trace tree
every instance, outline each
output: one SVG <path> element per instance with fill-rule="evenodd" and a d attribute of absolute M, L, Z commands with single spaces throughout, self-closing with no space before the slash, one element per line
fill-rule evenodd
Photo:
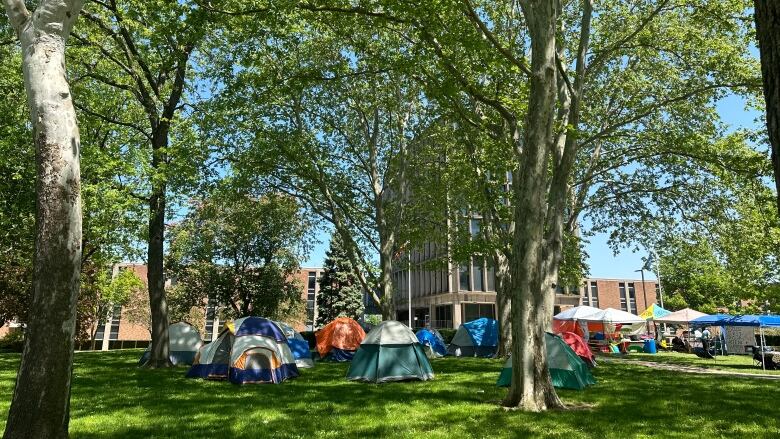
<path fill-rule="evenodd" d="M 153 323 L 151 353 L 147 367 L 170 367 L 167 333 L 168 322 L 164 272 L 164 253 L 166 209 L 171 209 L 173 190 L 188 186 L 196 172 L 196 168 L 206 160 L 208 149 L 199 147 L 185 110 L 188 95 L 187 90 L 193 75 L 194 58 L 212 28 L 206 11 L 194 3 L 146 2 L 109 0 L 105 2 L 91 2 L 85 14 L 85 27 L 73 37 L 80 45 L 77 65 L 80 88 L 100 95 L 116 97 L 116 105 L 79 105 L 79 110 L 90 117 L 113 125 L 116 130 L 109 133 L 131 142 L 137 166 L 122 189 L 146 203 L 148 208 L 146 235 L 150 310 Z M 95 98 L 90 104 L 99 103 Z"/>
<path fill-rule="evenodd" d="M 21 0 L 4 0 L 9 20 L 20 41 L 23 55 L 22 64 L 35 146 L 37 175 L 36 230 L 32 296 L 23 353 L 5 432 L 4 438 L 41 437 L 67 437 L 69 401 L 77 300 L 81 259 L 81 207 L 79 157 L 80 141 L 75 111 L 65 72 L 65 48 L 71 29 L 80 13 L 82 0 L 41 1 L 32 15 Z"/>
<path fill-rule="evenodd" d="M 323 326 L 338 317 L 345 316 L 356 320 L 361 317 L 364 309 L 362 290 L 354 272 L 354 267 L 349 259 L 338 234 L 333 234 L 330 243 L 330 248 L 327 252 L 322 276 L 318 280 L 320 288 L 317 298 L 317 326 Z"/>
<path fill-rule="evenodd" d="M 754 5 L 756 32 L 760 53 L 764 96 L 766 107 L 766 118 L 768 133 L 772 154 L 772 161 L 774 169 L 777 204 L 778 211 L 780 211 L 780 48 L 780 4 L 772 0 L 754 0 Z"/>
<path fill-rule="evenodd" d="M 177 295 L 188 297 L 190 306 L 202 305 L 210 299 L 225 307 L 226 314 L 233 317 L 260 315 L 268 318 L 279 319 L 297 315 L 301 302 L 301 289 L 294 277 L 299 267 L 299 261 L 309 249 L 307 237 L 310 227 L 295 199 L 285 195 L 269 193 L 260 198 L 254 198 L 230 188 L 217 188 L 197 204 L 182 222 L 173 229 L 168 265 L 176 280 Z"/>

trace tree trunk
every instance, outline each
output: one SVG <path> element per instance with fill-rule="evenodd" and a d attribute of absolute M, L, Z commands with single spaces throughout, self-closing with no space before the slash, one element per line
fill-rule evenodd
<path fill-rule="evenodd" d="M 10 21 L 20 39 L 23 53 L 23 70 L 35 143 L 37 176 L 36 233 L 33 279 L 33 292 L 20 367 L 3 438 L 67 438 L 74 339 L 81 258 L 82 223 L 80 189 L 80 139 L 75 112 L 65 70 L 65 46 L 71 28 L 82 7 L 82 1 L 42 1 L 32 16 L 22 0 L 3 0 Z"/>
<path fill-rule="evenodd" d="M 511 292 L 512 292 L 508 261 L 500 252 L 494 252 L 494 261 L 496 284 L 496 294 L 497 310 L 499 326 L 499 343 L 497 356 L 501 358 L 509 356 L 511 352 L 512 338 L 511 311 Z"/>
<path fill-rule="evenodd" d="M 513 182 L 516 230 L 514 238 L 511 267 L 512 291 L 512 305 L 511 309 L 513 337 L 512 353 L 513 359 L 512 383 L 504 404 L 530 411 L 539 411 L 563 406 L 552 385 L 546 359 L 545 330 L 549 323 L 547 305 L 554 297 L 550 291 L 544 291 L 542 270 L 546 205 L 546 192 L 549 154 L 554 146 L 554 125 L 557 89 L 556 66 L 556 3 L 548 0 L 526 0 L 520 2 L 529 28 L 531 44 L 531 70 L 528 115 L 522 144 L 516 147 L 520 165 L 518 177 Z"/>
<path fill-rule="evenodd" d="M 380 229 L 380 281 L 382 297 L 380 306 L 383 320 L 393 320 L 395 308 L 394 305 L 394 288 L 392 280 L 392 264 L 394 241 L 393 237 L 389 237 Z"/>
<path fill-rule="evenodd" d="M 772 160 L 775 178 L 777 208 L 780 213 L 780 3 L 776 0 L 754 0 L 756 30 L 760 54 L 764 94 L 766 106 L 766 115 L 768 135 L 772 151 Z"/>
<path fill-rule="evenodd" d="M 166 185 L 163 179 L 159 179 L 155 176 L 153 180 L 152 194 L 150 198 L 150 211 L 148 245 L 148 287 L 152 325 L 151 330 L 151 343 L 150 356 L 145 366 L 156 368 L 172 366 L 169 356 L 168 314 L 166 298 L 164 272 L 164 241 L 166 197 Z M 161 166 L 165 161 L 165 154 L 164 149 L 168 143 L 168 129 L 159 128 L 155 132 L 152 144 L 153 148 L 152 168 L 159 172 Z M 167 124 L 164 120 L 161 124 Z"/>

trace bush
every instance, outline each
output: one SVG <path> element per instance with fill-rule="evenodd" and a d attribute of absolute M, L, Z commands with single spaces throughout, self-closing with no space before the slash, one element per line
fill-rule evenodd
<path fill-rule="evenodd" d="M 453 329 L 440 329 L 438 330 L 444 340 L 445 344 L 449 344 L 454 336 L 457 330 Z"/>
<path fill-rule="evenodd" d="M 780 335 L 765 335 L 764 340 L 765 338 L 765 345 L 768 346 L 775 346 L 780 347 Z M 758 335 L 756 335 L 756 345 L 759 346 L 760 344 L 760 339 Z"/>
<path fill-rule="evenodd" d="M 23 349 L 24 341 L 24 331 L 18 328 L 14 328 L 9 331 L 6 336 L 0 339 L 0 351 L 9 352 L 17 352 L 21 353 Z"/>

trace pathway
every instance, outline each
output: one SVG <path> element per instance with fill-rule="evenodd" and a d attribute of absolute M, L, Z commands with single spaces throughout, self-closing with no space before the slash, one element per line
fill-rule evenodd
<path fill-rule="evenodd" d="M 659 363 L 650 361 L 621 359 L 612 357 L 603 357 L 599 356 L 597 361 L 612 362 L 620 362 L 628 364 L 635 364 L 647 367 L 659 369 L 690 373 L 714 375 L 764 379 L 773 380 L 780 380 L 780 375 L 763 374 L 753 373 L 748 373 L 718 369 L 705 368 L 696 366 L 689 366 L 677 364 L 665 363 Z"/>

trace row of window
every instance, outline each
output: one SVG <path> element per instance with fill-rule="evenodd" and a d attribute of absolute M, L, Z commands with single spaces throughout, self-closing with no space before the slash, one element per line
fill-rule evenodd
<path fill-rule="evenodd" d="M 582 301 L 583 305 L 590 306 L 598 308 L 599 306 L 599 299 L 598 286 L 596 281 L 591 281 L 589 285 L 590 288 L 586 290 Z"/>
<path fill-rule="evenodd" d="M 316 298 L 316 291 L 317 273 L 313 271 L 308 272 L 307 285 L 307 303 L 306 307 L 307 315 L 306 325 L 313 327 L 314 323 L 315 310 Z"/>
<path fill-rule="evenodd" d="M 453 328 L 453 304 L 435 306 L 433 320 L 430 317 L 428 308 L 417 308 L 413 310 L 413 320 L 412 325 L 416 327 L 422 327 L 428 325 L 435 328 Z M 478 319 L 484 317 L 496 319 L 496 309 L 494 303 L 465 303 L 461 305 L 462 321 L 466 322 Z M 397 320 L 403 322 L 407 322 L 409 318 L 409 313 L 408 309 L 399 309 L 396 313 Z"/>

